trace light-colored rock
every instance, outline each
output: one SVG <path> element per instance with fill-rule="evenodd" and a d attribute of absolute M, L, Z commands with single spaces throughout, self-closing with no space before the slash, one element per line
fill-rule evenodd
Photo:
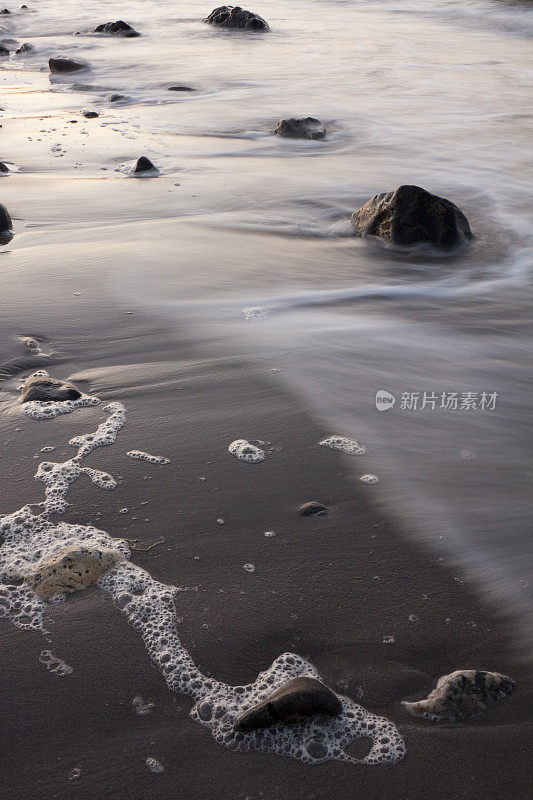
<path fill-rule="evenodd" d="M 96 583 L 108 571 L 124 558 L 118 550 L 72 545 L 63 549 L 41 564 L 33 576 L 32 588 L 43 599 L 48 600 L 55 595 L 69 594 L 86 588 Z"/>

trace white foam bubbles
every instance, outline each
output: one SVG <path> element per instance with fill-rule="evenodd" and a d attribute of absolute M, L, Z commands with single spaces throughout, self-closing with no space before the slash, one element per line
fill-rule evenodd
<path fill-rule="evenodd" d="M 159 761 L 152 757 L 148 757 L 145 763 L 149 770 L 154 773 L 161 773 L 164 771 L 164 767 Z"/>
<path fill-rule="evenodd" d="M 137 714 L 142 716 L 146 715 L 151 714 L 152 710 L 155 706 L 155 704 L 149 701 L 145 701 L 141 696 L 135 696 L 132 701 L 132 704 Z"/>
<path fill-rule="evenodd" d="M 134 460 L 140 460 L 145 461 L 156 464 L 166 464 L 170 463 L 170 459 L 160 456 L 155 456 L 139 450 L 128 451 L 126 455 L 130 458 Z"/>
<path fill-rule="evenodd" d="M 46 665 L 47 670 L 62 677 L 73 673 L 74 669 L 61 659 L 53 655 L 50 650 L 43 650 L 40 654 L 39 661 Z"/>
<path fill-rule="evenodd" d="M 360 477 L 360 481 L 364 483 L 365 484 L 376 484 L 380 481 L 379 480 L 378 476 L 368 473 L 370 474 L 365 474 Z"/>
<path fill-rule="evenodd" d="M 248 307 L 243 310 L 244 317 L 248 321 L 256 322 L 264 319 L 271 316 L 272 312 L 268 308 L 260 306 L 256 306 L 254 307 Z"/>
<path fill-rule="evenodd" d="M 231 454 L 235 455 L 239 460 L 250 463 L 257 463 L 263 461 L 265 457 L 265 454 L 263 450 L 244 439 L 234 440 L 229 446 L 228 450 Z"/>
<path fill-rule="evenodd" d="M 81 407 L 97 405 L 101 402 L 99 398 L 89 395 L 83 394 L 78 398 L 73 400 L 55 401 L 31 401 L 22 404 L 21 408 L 22 412 L 33 419 L 39 420 L 48 419 L 61 415 L 71 413 Z M 38 370 L 30 375 L 27 380 L 37 377 L 49 377 L 47 370 Z"/>
<path fill-rule="evenodd" d="M 341 436 L 333 435 L 319 442 L 319 445 L 328 448 L 341 451 L 351 455 L 361 455 L 366 453 L 366 447 L 357 442 L 356 440 Z"/>

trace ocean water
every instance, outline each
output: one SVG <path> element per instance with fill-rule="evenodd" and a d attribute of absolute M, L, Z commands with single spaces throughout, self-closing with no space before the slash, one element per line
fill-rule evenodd
<path fill-rule="evenodd" d="M 457 565 L 458 580 L 473 576 L 508 612 L 517 612 L 525 627 L 531 623 L 530 460 L 531 262 L 531 44 L 533 5 L 527 2 L 428 0 L 297 0 L 251 4 L 272 26 L 267 34 L 221 31 L 201 23 L 211 8 L 203 2 L 131 2 L 119 8 L 112 2 L 35 1 L 28 10 L 1 21 L 4 34 L 35 45 L 34 56 L 8 59 L 0 65 L 2 82 L 16 79 L 29 90 L 1 100 L 18 117 L 94 107 L 103 114 L 88 146 L 64 140 L 44 121 L 47 159 L 29 145 L 19 172 L 54 174 L 58 215 L 45 218 L 57 244 L 73 240 L 99 246 L 85 255 L 88 269 L 109 249 L 118 266 L 97 289 L 106 298 L 176 323 L 176 337 L 186 329 L 205 356 L 239 355 L 271 364 L 272 380 L 294 390 L 334 435 L 353 437 L 367 448 L 365 466 L 380 482 L 363 487 L 413 535 Z M 417 184 L 456 203 L 466 213 L 476 238 L 469 247 L 445 257 L 426 250 L 406 252 L 350 237 L 349 218 L 368 198 L 406 183 Z M 270 135 L 279 117 L 311 115 L 325 122 L 329 134 L 324 142 L 286 141 Z M 143 181 L 143 198 L 126 199 L 126 173 L 134 158 L 147 154 L 159 168 L 160 177 Z M 91 70 L 66 78 L 49 78 L 46 59 L 57 53 L 87 61 Z M 90 35 L 90 29 L 120 15 L 144 35 L 131 40 Z M 394 406 L 379 411 L 374 397 L 382 389 L 395 397 Z M 195 92 L 168 92 L 171 84 L 191 85 Z M 111 92 L 125 95 L 118 104 L 109 102 Z M 39 200 L 30 196 L 26 218 Z"/>

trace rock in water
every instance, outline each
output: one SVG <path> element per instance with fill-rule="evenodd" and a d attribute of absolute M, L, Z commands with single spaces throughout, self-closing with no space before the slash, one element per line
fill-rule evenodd
<path fill-rule="evenodd" d="M 69 594 L 86 588 L 94 584 L 123 558 L 122 554 L 116 550 L 72 545 L 63 549 L 40 565 L 32 577 L 32 589 L 46 601 L 58 594 Z"/>
<path fill-rule="evenodd" d="M 30 44 L 28 43 L 24 43 L 18 47 L 15 52 L 20 55 L 21 54 L 25 54 L 30 52 L 34 50 L 34 47 Z"/>
<path fill-rule="evenodd" d="M 103 33 L 130 38 L 142 35 L 127 23 L 121 20 L 114 22 L 110 22 L 98 25 L 93 32 L 96 33 Z"/>
<path fill-rule="evenodd" d="M 0 173 L 7 173 L 9 172 L 9 168 L 8 167 L 4 162 L 0 162 Z M 7 212 L 4 208 L 4 210 L 7 215 Z M 1 216 L 0 218 L 1 220 Z"/>
<path fill-rule="evenodd" d="M 81 392 L 70 382 L 47 377 L 36 376 L 28 378 L 23 387 L 22 394 L 20 398 L 21 403 L 36 401 L 46 402 L 51 401 L 61 402 L 69 400 L 75 400 L 81 397 Z"/>
<path fill-rule="evenodd" d="M 303 516 L 319 515 L 323 515 L 327 514 L 327 509 L 324 505 L 317 501 L 311 501 L 302 505 L 299 509 L 299 514 Z"/>
<path fill-rule="evenodd" d="M 3 57 L 11 55 L 9 49 L 2 45 L 0 45 L 0 57 Z"/>
<path fill-rule="evenodd" d="M 430 244 L 443 250 L 449 250 L 474 237 L 464 213 L 450 201 L 432 194 L 417 186 L 404 185 L 392 192 L 376 195 L 351 216 L 356 235 L 361 237 L 376 236 L 386 239 L 397 245 L 407 246 L 422 242 Z"/>
<path fill-rule="evenodd" d="M 267 22 L 256 13 L 245 10 L 240 7 L 226 5 L 218 7 L 211 12 L 203 21 L 207 23 L 222 27 L 234 29 L 259 30 L 269 30 L 269 26 Z"/>
<path fill-rule="evenodd" d="M 68 73 L 82 70 L 87 68 L 87 64 L 75 61 L 71 59 L 58 57 L 58 58 L 49 58 L 49 68 L 52 73 Z"/>
<path fill-rule="evenodd" d="M 12 225 L 12 221 L 8 211 L 4 205 L 0 203 L 0 244 L 7 244 L 13 237 Z"/>
<path fill-rule="evenodd" d="M 8 15 L 11 14 L 10 10 L 9 10 L 6 8 L 2 10 L 1 9 L 0 14 L 4 15 Z"/>
<path fill-rule="evenodd" d="M 245 731 L 269 727 L 280 722 L 287 724 L 295 724 L 308 717 L 323 714 L 330 716 L 338 716 L 342 711 L 342 703 L 335 693 L 316 679 L 308 677 L 298 677 L 289 681 L 262 701 L 245 712 L 236 720 L 235 726 L 238 730 Z"/>
<path fill-rule="evenodd" d="M 184 85 L 174 85 L 167 87 L 168 92 L 169 91 L 183 91 L 187 92 L 192 91 L 197 91 L 192 87 L 191 87 Z"/>
<path fill-rule="evenodd" d="M 295 138 L 316 140 L 325 138 L 326 134 L 325 126 L 317 119 L 310 117 L 305 118 L 292 118 L 280 120 L 273 134 L 286 138 Z"/>
<path fill-rule="evenodd" d="M 83 112 L 83 116 L 86 118 L 90 119 L 97 118 L 99 117 L 99 113 L 95 111 L 88 110 Z"/>
<path fill-rule="evenodd" d="M 133 174 L 136 174 L 154 170 L 156 170 L 155 165 L 146 157 L 142 155 L 137 161 L 135 166 L 133 170 Z"/>
<path fill-rule="evenodd" d="M 438 721 L 444 718 L 452 720 L 468 718 L 485 710 L 488 705 L 511 694 L 516 688 L 516 683 L 510 678 L 501 674 L 492 672 L 472 670 L 459 670 L 440 678 L 435 689 L 431 692 L 427 698 L 417 702 L 401 702 L 410 715 L 425 717 L 434 721 Z"/>

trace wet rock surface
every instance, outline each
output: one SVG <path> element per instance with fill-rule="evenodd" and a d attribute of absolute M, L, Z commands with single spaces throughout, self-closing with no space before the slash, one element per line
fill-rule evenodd
<path fill-rule="evenodd" d="M 126 22 L 119 20 L 119 21 L 100 24 L 94 29 L 93 33 L 103 33 L 111 35 L 120 36 L 127 38 L 139 37 L 141 34 Z"/>
<path fill-rule="evenodd" d="M 28 43 L 24 43 L 18 47 L 15 52 L 19 55 L 24 54 L 30 53 L 30 52 L 34 51 L 34 47 L 30 44 Z"/>
<path fill-rule="evenodd" d="M 185 85 L 173 85 L 168 87 L 167 88 L 168 91 L 181 91 L 188 92 L 197 91 L 192 87 L 187 86 Z"/>
<path fill-rule="evenodd" d="M 156 170 L 155 166 L 146 156 L 141 156 L 137 161 L 133 170 L 133 174 L 137 174 L 149 171 Z"/>
<path fill-rule="evenodd" d="M 284 138 L 295 138 L 317 140 L 325 138 L 326 134 L 326 128 L 318 119 L 310 117 L 305 118 L 292 118 L 280 120 L 273 133 Z"/>
<path fill-rule="evenodd" d="M 296 724 L 306 718 L 321 714 L 336 716 L 342 712 L 342 703 L 335 693 L 319 681 L 309 677 L 299 677 L 289 681 L 262 701 L 242 714 L 235 722 L 236 730 L 247 731 L 269 727 L 280 722 L 287 724 Z"/>
<path fill-rule="evenodd" d="M 420 187 L 409 185 L 402 185 L 393 192 L 377 194 L 351 216 L 356 236 L 362 237 L 375 236 L 385 239 L 397 245 L 408 246 L 420 243 L 427 243 L 443 250 L 450 250 L 473 237 L 468 221 L 460 209 L 450 201 L 430 193 Z"/>
<path fill-rule="evenodd" d="M 327 514 L 327 507 L 321 503 L 317 501 L 309 501 L 300 506 L 299 511 L 300 516 L 323 515 Z"/>
<path fill-rule="evenodd" d="M 99 117 L 99 113 L 95 111 L 88 110 L 83 112 L 83 116 L 88 119 L 92 119 L 97 118 Z"/>
<path fill-rule="evenodd" d="M 10 50 L 3 45 L 0 45 L 0 57 L 3 57 L 11 55 L 10 54 Z"/>
<path fill-rule="evenodd" d="M 12 228 L 12 221 L 10 215 L 8 211 L 4 205 L 0 203 L 0 244 L 5 244 L 10 241 L 13 237 Z"/>
<path fill-rule="evenodd" d="M 36 401 L 59 401 L 74 400 L 81 397 L 81 393 L 72 383 L 48 377 L 42 377 L 30 377 L 24 385 L 20 399 L 21 403 Z"/>
<path fill-rule="evenodd" d="M 32 578 L 32 589 L 46 601 L 58 594 L 69 594 L 95 584 L 100 578 L 120 561 L 123 557 L 119 552 L 111 549 L 76 546 L 68 546 L 39 566 Z"/>
<path fill-rule="evenodd" d="M 227 5 L 218 7 L 211 12 L 204 20 L 203 22 L 221 27 L 233 29 L 258 30 L 269 30 L 269 26 L 267 22 L 257 14 L 253 12 L 245 10 L 238 6 L 231 6 Z"/>
<path fill-rule="evenodd" d="M 435 689 L 429 694 L 427 698 L 416 702 L 403 701 L 402 704 L 411 716 L 420 716 L 436 721 L 446 718 L 452 720 L 465 719 L 478 714 L 486 710 L 487 706 L 510 695 L 516 688 L 516 683 L 510 678 L 499 673 L 475 670 L 459 670 L 440 678 Z"/>
<path fill-rule="evenodd" d="M 57 57 L 57 58 L 49 58 L 49 68 L 52 73 L 69 73 L 82 70 L 87 68 L 87 64 L 73 60 L 73 59 Z"/>
<path fill-rule="evenodd" d="M 0 173 L 6 173 L 10 172 L 8 167 L 4 162 L 0 162 Z M 7 214 L 7 212 L 3 206 L 0 208 L 4 208 L 5 213 Z M 0 226 L 1 224 L 1 217 L 0 215 Z M 1 216 L 1 211 L 0 214 Z"/>

